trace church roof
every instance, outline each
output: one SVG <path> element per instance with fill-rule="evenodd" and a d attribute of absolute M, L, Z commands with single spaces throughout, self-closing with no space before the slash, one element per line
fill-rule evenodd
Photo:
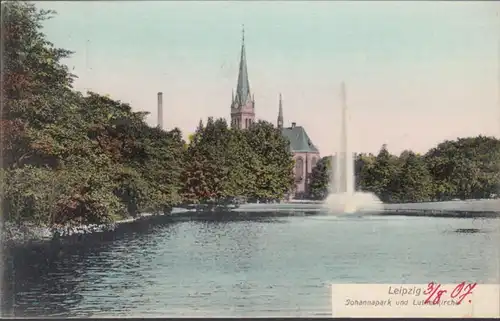
<path fill-rule="evenodd" d="M 302 126 L 294 126 L 286 128 L 282 128 L 282 134 L 289 140 L 290 144 L 290 148 L 292 152 L 302 152 L 319 153 L 319 151 L 314 145 L 307 134 L 305 130 Z"/>

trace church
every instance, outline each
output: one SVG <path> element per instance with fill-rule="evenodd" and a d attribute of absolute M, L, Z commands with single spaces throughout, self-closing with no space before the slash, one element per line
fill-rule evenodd
<path fill-rule="evenodd" d="M 311 141 L 304 127 L 298 125 L 293 121 L 289 127 L 284 127 L 284 120 L 282 98 L 279 93 L 277 127 L 281 129 L 283 136 L 289 140 L 291 152 L 295 161 L 294 173 L 295 181 L 295 188 L 291 196 L 294 198 L 302 198 L 307 197 L 311 173 L 320 157 L 319 151 Z M 251 93 L 247 68 L 245 46 L 244 35 L 243 31 L 239 69 L 236 92 L 233 91 L 230 113 L 232 127 L 243 129 L 248 128 L 255 120 L 255 102 L 254 97 Z"/>

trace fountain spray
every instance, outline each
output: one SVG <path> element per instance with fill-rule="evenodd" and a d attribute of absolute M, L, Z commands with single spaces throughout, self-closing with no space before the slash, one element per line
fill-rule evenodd
<path fill-rule="evenodd" d="M 332 169 L 332 174 L 330 178 L 329 195 L 325 201 L 324 205 L 330 213 L 338 214 L 359 212 L 372 211 L 378 211 L 383 209 L 383 205 L 377 197 L 372 193 L 356 192 L 355 188 L 354 157 L 349 147 L 348 116 L 348 110 L 346 100 L 346 86 L 343 82 L 340 89 L 341 103 L 341 129 L 339 147 L 340 147 L 333 160 Z"/>

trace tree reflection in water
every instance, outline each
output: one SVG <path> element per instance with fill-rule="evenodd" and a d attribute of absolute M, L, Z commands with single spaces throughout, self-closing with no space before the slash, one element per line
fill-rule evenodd
<path fill-rule="evenodd" d="M 3 276 L 1 294 L 1 317 L 21 317 L 54 316 L 68 317 L 75 316 L 86 317 L 89 313 L 78 312 L 78 308 L 84 298 L 83 293 L 91 291 L 92 284 L 98 283 L 103 276 L 97 273 L 92 273 L 92 270 L 107 270 L 116 268 L 117 260 L 112 258 L 115 249 L 125 242 L 138 236 L 150 233 L 155 229 L 161 228 L 164 232 L 166 224 L 172 223 L 170 218 L 163 216 L 146 221 L 139 221 L 121 226 L 112 232 L 98 233 L 83 237 L 76 237 L 63 240 L 20 246 L 14 246 L 3 249 Z M 130 260 L 123 264 L 129 265 L 126 270 L 132 273 L 139 262 L 139 258 L 135 260 Z"/>

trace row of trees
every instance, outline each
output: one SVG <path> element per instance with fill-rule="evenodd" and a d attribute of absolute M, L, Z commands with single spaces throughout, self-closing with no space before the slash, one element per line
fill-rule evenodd
<path fill-rule="evenodd" d="M 237 196 L 252 198 L 283 198 L 293 182 L 291 172 L 293 161 L 286 141 L 270 123 L 258 122 L 248 131 L 230 130 L 225 121 L 209 119 L 205 126 L 201 123 L 188 144 L 184 141 L 178 129 L 166 131 L 148 126 L 145 121 L 146 112 L 134 112 L 129 105 L 95 93 L 82 94 L 71 87 L 75 77 L 62 62 L 72 52 L 54 47 L 42 32 L 42 23 L 52 16 L 54 12 L 39 10 L 31 3 L 19 2 L 8 2 L 2 5 L 3 16 L 2 35 L 4 43 L 2 93 L 5 101 L 1 116 L 1 128 L 2 164 L 0 172 L 2 210 L 6 219 L 20 223 L 29 221 L 41 225 L 102 223 L 136 215 L 141 211 L 164 212 L 173 206 L 185 202 L 219 202 Z"/>
<path fill-rule="evenodd" d="M 360 190 L 374 192 L 383 202 L 408 202 L 439 201 L 455 199 L 469 199 L 488 198 L 498 193 L 500 186 L 500 140 L 493 137 L 478 136 L 469 138 L 461 138 L 451 141 L 446 141 L 431 149 L 423 156 L 410 151 L 404 151 L 399 156 L 391 155 L 384 144 L 377 156 L 370 154 L 357 154 L 354 161 L 356 188 Z M 311 176 L 311 183 L 310 196 L 315 199 L 322 199 L 326 196 L 331 168 L 331 157 L 324 157 L 318 163 Z"/>
<path fill-rule="evenodd" d="M 41 31 L 43 21 L 51 16 L 53 12 L 38 10 L 33 4 L 22 2 L 8 2 L 3 5 L 2 41 L 5 48 L 2 65 L 2 93 L 4 101 L 1 117 L 1 141 L 0 198 L 4 219 L 20 223 L 31 222 L 40 225 L 102 223 L 136 215 L 144 211 L 162 213 L 181 203 L 221 203 L 241 197 L 251 200 L 283 199 L 294 187 L 292 155 L 288 151 L 288 142 L 272 124 L 258 121 L 248 130 L 230 129 L 224 119 L 208 119 L 205 124 L 201 123 L 186 143 L 178 129 L 166 131 L 148 126 L 145 121 L 147 113 L 134 111 L 129 105 L 95 93 L 82 94 L 71 87 L 75 77 L 62 62 L 72 52 L 54 47 Z M 493 138 L 479 137 L 443 143 L 422 157 L 407 151 L 399 157 L 390 155 L 385 146 L 378 155 L 358 155 L 356 162 L 357 185 L 360 189 L 372 191 L 386 201 L 420 201 L 432 199 L 483 197 L 495 192 L 499 181 L 499 141 Z M 321 199 L 325 196 L 330 161 L 325 157 L 317 165 L 312 176 L 311 198 Z"/>

